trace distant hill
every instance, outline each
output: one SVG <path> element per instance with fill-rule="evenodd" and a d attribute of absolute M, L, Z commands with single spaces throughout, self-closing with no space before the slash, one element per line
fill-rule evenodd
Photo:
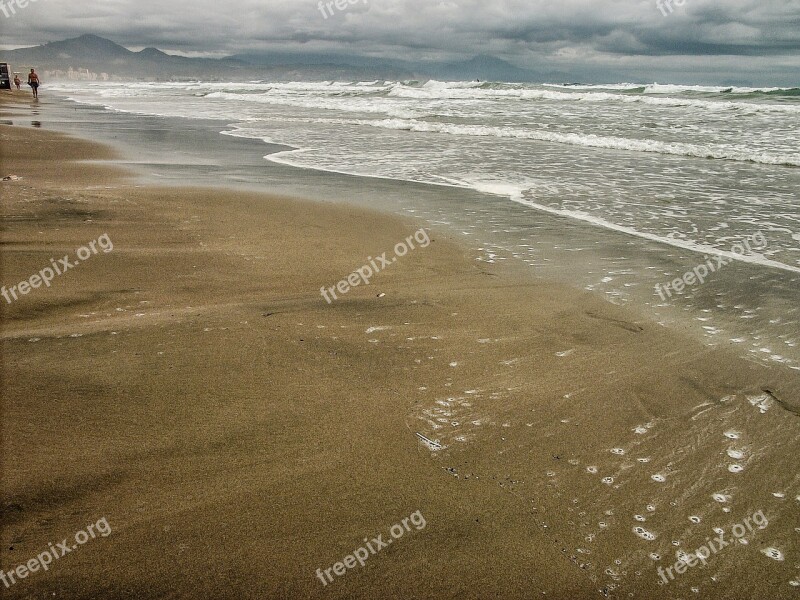
<path fill-rule="evenodd" d="M 286 80 L 397 80 L 420 79 L 510 81 L 544 81 L 542 74 L 520 68 L 492 56 L 481 56 L 459 62 L 434 62 L 422 63 L 347 55 L 272 53 L 249 53 L 218 59 L 182 57 L 168 54 L 156 48 L 146 48 L 138 52 L 131 51 L 107 39 L 93 35 L 84 35 L 77 38 L 48 43 L 40 46 L 0 52 L 0 60 L 10 63 L 15 71 L 25 71 L 31 67 L 60 74 L 71 69 L 107 74 L 111 79 L 132 79 L 162 81 L 194 79 L 235 81 L 261 79 Z"/>
<path fill-rule="evenodd" d="M 221 77 L 230 72 L 244 71 L 246 67 L 243 63 L 230 59 L 214 59 L 188 58 L 166 54 L 154 48 L 148 48 L 139 52 L 133 52 L 109 40 L 93 35 L 84 35 L 77 38 L 45 44 L 41 46 L 0 52 L 3 61 L 9 62 L 16 71 L 33 67 L 41 71 L 62 71 L 84 69 L 98 73 L 107 73 L 118 78 L 164 80 L 179 78 L 212 78 Z"/>

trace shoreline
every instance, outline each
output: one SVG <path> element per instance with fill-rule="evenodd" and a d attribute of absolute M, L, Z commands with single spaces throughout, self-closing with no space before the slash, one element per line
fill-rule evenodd
<path fill-rule="evenodd" d="M 700 546 L 708 528 L 764 510 L 771 524 L 747 549 L 754 554 L 774 544 L 793 551 L 796 480 L 787 480 L 797 453 L 800 428 L 792 411 L 800 379 L 787 369 L 764 367 L 643 319 L 636 312 L 565 285 L 520 276 L 516 265 L 476 261 L 473 249 L 433 226 L 430 242 L 328 306 L 318 291 L 411 235 L 420 223 L 353 206 L 215 189 L 140 186 L 125 170 L 97 162 L 115 156 L 113 150 L 40 130 L 3 127 L 4 166 L 24 178 L 4 186 L 4 284 L 27 278 L 36 266 L 107 234 L 115 246 L 2 310 L 4 363 L 2 524 L 3 569 L 22 564 L 53 542 L 106 517 L 113 530 L 45 573 L 34 574 L 7 590 L 9 598 L 58 591 L 65 597 L 158 597 L 181 589 L 180 597 L 368 597 L 378 589 L 387 597 L 533 597 L 573 598 L 626 597 L 630 591 L 661 599 L 706 583 L 707 573 L 690 571 L 663 590 L 655 567 L 673 564 L 671 540 L 681 538 L 687 550 Z M 716 559 L 723 576 L 707 597 L 790 597 L 791 565 L 741 552 Z M 323 587 L 316 574 L 417 510 L 428 524 Z M 730 431 L 743 441 L 742 473 L 730 471 Z M 658 537 L 648 541 L 635 532 L 640 511 Z M 722 489 L 731 497 L 724 504 L 711 499 Z"/>
<path fill-rule="evenodd" d="M 259 139 L 219 135 L 229 122 L 135 115 L 59 100 L 47 107 L 50 118 L 44 125 L 74 135 L 89 135 L 119 148 L 125 154 L 119 165 L 135 169 L 142 184 L 182 186 L 187 180 L 196 185 L 260 192 L 267 188 L 292 197 L 348 203 L 397 215 L 411 216 L 447 229 L 451 236 L 460 237 L 475 251 L 481 251 L 480 262 L 515 262 L 527 266 L 533 277 L 545 282 L 557 282 L 604 295 L 608 302 L 633 308 L 646 318 L 691 333 L 710 347 L 731 347 L 748 360 L 800 370 L 800 347 L 789 333 L 799 320 L 794 306 L 800 278 L 793 273 L 738 260 L 689 293 L 674 294 L 666 300 L 658 296 L 659 285 L 676 280 L 699 264 L 696 251 L 621 233 L 536 209 L 495 195 L 463 189 L 361 177 L 282 165 L 264 159 L 264 150 L 279 152 L 284 146 L 270 145 Z"/>

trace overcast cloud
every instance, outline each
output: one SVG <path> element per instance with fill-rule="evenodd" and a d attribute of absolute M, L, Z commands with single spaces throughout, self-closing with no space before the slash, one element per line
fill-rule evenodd
<path fill-rule="evenodd" d="M 28 46 L 93 32 L 133 49 L 152 45 L 168 52 L 216 56 L 256 50 L 347 53 L 415 60 L 465 58 L 487 53 L 534 69 L 637 74 L 644 80 L 701 80 L 709 75 L 800 85 L 800 0 L 687 0 L 665 16 L 652 0 L 366 0 L 324 19 L 315 0 L 37 0 L 11 18 L 0 17 L 4 47 Z"/>

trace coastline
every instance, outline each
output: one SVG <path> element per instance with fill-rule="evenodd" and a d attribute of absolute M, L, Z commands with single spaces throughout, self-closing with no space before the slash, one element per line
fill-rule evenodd
<path fill-rule="evenodd" d="M 142 185 L 192 185 L 257 192 L 268 189 L 282 195 L 328 202 L 342 202 L 429 222 L 466 243 L 482 263 L 506 262 L 526 266 L 529 274 L 543 282 L 557 282 L 603 295 L 609 302 L 638 310 L 644 318 L 687 332 L 711 347 L 728 347 L 747 359 L 800 371 L 800 346 L 792 332 L 800 322 L 795 304 L 800 277 L 792 272 L 738 260 L 715 272 L 704 284 L 662 298 L 658 291 L 714 256 L 730 255 L 733 246 L 716 249 L 664 244 L 645 235 L 633 235 L 627 229 L 589 223 L 582 215 L 559 215 L 538 204 L 535 198 L 521 199 L 468 189 L 337 173 L 322 169 L 284 165 L 269 159 L 289 149 L 261 138 L 235 137 L 219 133 L 238 127 L 227 120 L 156 116 L 106 109 L 98 106 L 51 98 L 38 107 L 45 109 L 41 127 L 111 144 L 123 155 L 114 163 L 132 170 Z M 744 238 L 731 238 L 730 244 L 766 234 L 771 255 L 772 234 L 753 230 Z M 28 124 L 24 114 L 15 123 Z"/>
<path fill-rule="evenodd" d="M 9 598 L 58 590 L 67 597 L 156 597 L 180 588 L 182 597 L 364 597 L 379 589 L 388 597 L 598 597 L 599 590 L 620 598 L 632 589 L 657 599 L 687 590 L 705 576 L 691 571 L 663 590 L 648 552 L 656 546 L 667 564 L 670 533 L 683 532 L 686 548 L 706 533 L 687 534 L 688 516 L 702 513 L 704 528 L 765 509 L 771 525 L 747 550 L 757 552 L 777 539 L 791 545 L 797 480 L 787 481 L 798 447 L 796 405 L 799 378 L 785 369 L 764 367 L 642 319 L 640 315 L 568 286 L 523 278 L 513 264 L 479 262 L 457 239 L 433 228 L 430 245 L 412 252 L 329 306 L 318 292 L 417 231 L 421 224 L 359 207 L 216 189 L 141 186 L 119 167 L 104 165 L 114 150 L 44 131 L 3 126 L 3 169 L 23 178 L 4 185 L 4 285 L 25 279 L 59 256 L 107 233 L 115 247 L 3 308 L 3 545 L 2 566 L 7 570 L 92 520 L 106 516 L 114 531 L 51 570 L 13 585 Z M 790 597 L 787 564 L 757 560 L 760 577 L 738 568 L 749 556 L 724 557 L 726 577 L 708 597 Z M 427 526 L 324 587 L 314 574 L 415 510 L 424 514 Z M 736 431 L 750 449 L 743 473 L 729 472 L 729 432 Z M 649 502 L 658 539 L 645 541 L 631 531 Z M 730 502 L 714 503 L 711 494 L 735 487 Z M 767 388 L 764 411 L 750 402 Z"/>

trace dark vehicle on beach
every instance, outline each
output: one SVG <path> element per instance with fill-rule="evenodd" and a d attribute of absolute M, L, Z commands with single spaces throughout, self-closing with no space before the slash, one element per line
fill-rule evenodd
<path fill-rule="evenodd" d="M 10 72 L 8 63 L 0 63 L 0 89 L 6 89 L 11 90 L 11 85 Z"/>

